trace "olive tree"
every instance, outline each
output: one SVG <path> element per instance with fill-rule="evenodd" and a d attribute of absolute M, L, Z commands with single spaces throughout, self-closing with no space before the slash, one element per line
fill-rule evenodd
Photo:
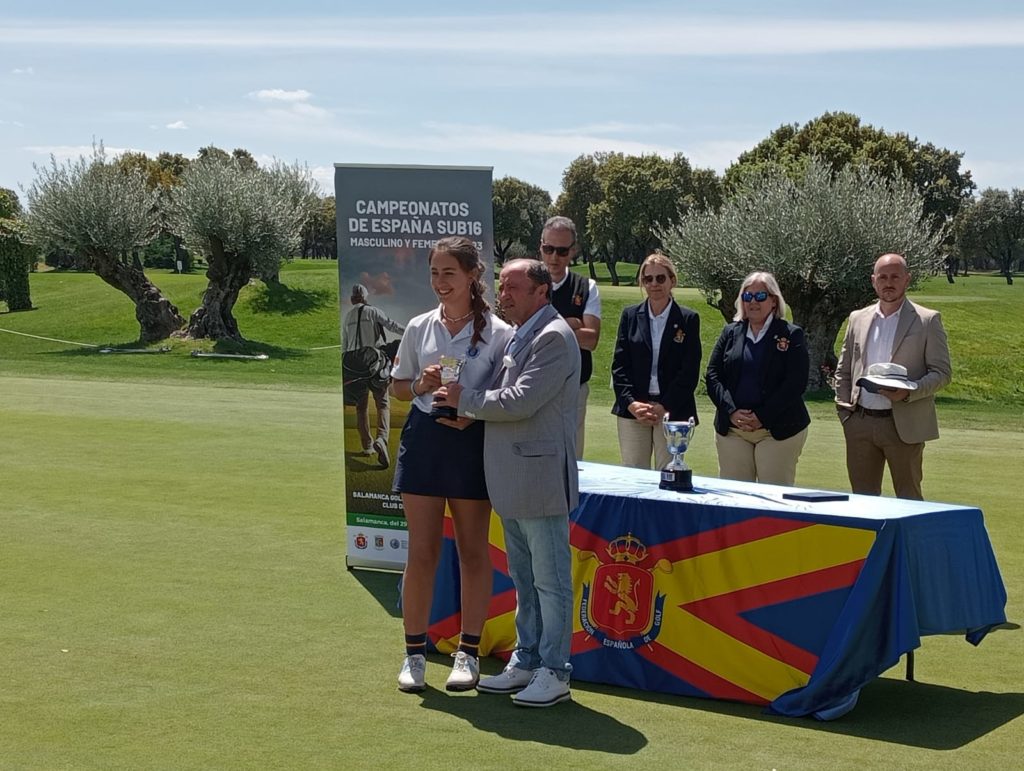
<path fill-rule="evenodd" d="M 169 227 L 182 237 L 191 251 L 205 255 L 209 267 L 206 273 L 208 283 L 201 304 L 189 318 L 187 330 L 191 338 L 202 338 L 243 340 L 233 313 L 240 291 L 254 277 L 276 275 L 282 260 L 300 249 L 302 228 L 319 203 L 314 184 L 307 168 L 279 163 L 263 168 L 239 158 L 209 153 L 191 164 L 181 175 L 181 184 L 171 191 L 168 212 Z"/>
<path fill-rule="evenodd" d="M 24 241 L 24 225 L 19 218 L 22 213 L 20 203 L 14 191 L 0 187 L 0 302 L 6 302 L 10 311 L 28 310 L 32 307 L 31 303 L 29 281 L 30 264 L 33 258 L 33 250 Z"/>
<path fill-rule="evenodd" d="M 141 267 L 133 262 L 131 254 L 153 240 L 159 229 L 158 194 L 147 186 L 145 177 L 140 172 L 108 161 L 102 145 L 95 149 L 91 158 L 82 157 L 59 164 L 53 157 L 48 167 L 36 167 L 36 179 L 27 191 L 29 210 L 25 220 L 28 240 L 43 252 L 60 251 L 75 254 L 106 283 L 124 293 L 132 300 L 140 327 L 140 341 L 147 342 L 164 339 L 182 327 L 184 320 L 176 308 L 147 277 Z"/>
<path fill-rule="evenodd" d="M 839 329 L 851 311 L 876 299 L 870 281 L 874 261 L 883 253 L 896 252 L 905 256 L 915 282 L 941 268 L 943 231 L 923 217 L 923 199 L 910 182 L 898 177 L 887 180 L 864 166 L 848 166 L 834 172 L 828 164 L 815 157 L 795 181 L 781 170 L 767 173 L 745 192 L 727 201 L 718 212 L 694 211 L 660 234 L 665 249 L 680 269 L 681 281 L 696 285 L 711 306 L 718 308 L 727 321 L 734 315 L 734 302 L 743 278 L 755 270 L 769 271 L 776 276 L 794 319 L 806 332 L 810 357 L 809 390 L 826 385 L 826 372 L 835 367 L 834 347 Z"/>

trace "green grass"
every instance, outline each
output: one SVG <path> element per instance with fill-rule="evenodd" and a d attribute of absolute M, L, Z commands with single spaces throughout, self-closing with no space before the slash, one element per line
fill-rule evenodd
<path fill-rule="evenodd" d="M 256 282 L 243 289 L 235 310 L 241 332 L 250 341 L 240 346 L 200 341 L 174 340 L 150 346 L 171 345 L 170 354 L 100 354 L 99 347 L 137 348 L 138 326 L 130 300 L 91 274 L 52 272 L 32 274 L 32 299 L 36 310 L 19 313 L 0 313 L 0 329 L 87 345 L 73 345 L 0 332 L 0 373 L 43 374 L 58 377 L 86 377 L 103 379 L 238 385 L 279 388 L 328 389 L 336 387 L 340 376 L 339 324 L 337 263 L 332 261 L 301 261 L 286 266 L 282 275 L 284 286 L 275 292 Z M 202 274 L 177 274 L 159 270 L 150 272 L 153 280 L 186 317 L 199 305 L 207 281 Z M 190 358 L 190 350 L 270 354 L 271 361 L 256 361 Z"/>
<path fill-rule="evenodd" d="M 340 410 L 337 351 L 309 352 L 312 347 L 338 343 L 334 263 L 300 263 L 285 270 L 284 283 L 316 297 L 333 290 L 332 300 L 266 308 L 256 287 L 247 288 L 238 312 L 245 336 L 292 357 L 262 362 L 193 360 L 183 350 L 152 356 L 81 354 L 74 347 L 0 333 L 0 768 L 610 768 L 631 764 L 654 767 L 847 768 L 1014 768 L 1024 739 L 1024 671 L 1020 631 L 997 631 L 976 650 L 955 636 L 928 637 L 917 657 L 918 684 L 904 683 L 898 667 L 867 687 L 855 712 L 833 724 L 769 717 L 752 707 L 576 683 L 573 705 L 523 714 L 504 699 L 431 690 L 419 698 L 394 690 L 401 640 L 394 575 L 344 569 L 342 437 L 351 417 Z M 1021 400 L 992 386 L 983 382 L 945 398 L 939 408 L 943 436 L 925 452 L 925 487 L 928 497 L 982 507 L 1008 592 L 1008 618 L 1021 622 L 1024 587 L 1024 532 L 1013 478 L 1020 458 Z M 36 312 L 0 315 L 0 328 L 98 344 L 130 344 L 137 332 L 129 305 L 89 275 L 39 274 L 32 277 Z M 921 293 L 945 314 L 959 377 L 990 368 L 1020 371 L 1001 341 L 1024 321 L 1019 301 L 983 276 L 949 287 L 932 282 Z M 845 488 L 841 434 L 827 402 L 812 402 L 813 424 L 797 477 L 800 485 Z M 595 388 L 588 425 L 588 460 L 618 461 L 608 393 Z M 603 287 L 606 323 L 602 351 L 609 351 L 619 308 L 638 299 L 638 289 Z M 203 289 L 200 276 L 160 276 L 158 282 L 188 311 Z M 705 425 L 687 457 L 700 475 L 715 473 L 714 444 Z M 701 310 L 707 351 L 722 323 L 684 291 L 684 301 Z M 442 683 L 449 662 L 437 656 L 428 665 L 428 681 Z"/>

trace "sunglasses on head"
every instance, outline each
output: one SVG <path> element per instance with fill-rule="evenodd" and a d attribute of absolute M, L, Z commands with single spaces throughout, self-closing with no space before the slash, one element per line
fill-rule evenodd
<path fill-rule="evenodd" d="M 769 296 L 768 292 L 763 290 L 753 293 L 746 291 L 741 294 L 741 297 L 744 302 L 752 302 L 750 301 L 764 302 Z"/>
<path fill-rule="evenodd" d="M 648 284 L 654 282 L 660 285 L 665 283 L 668 279 L 667 274 L 659 274 L 655 275 L 645 274 L 642 278 L 643 284 Z"/>
<path fill-rule="evenodd" d="M 540 247 L 543 254 L 547 255 L 556 254 L 560 257 L 565 257 L 569 255 L 572 248 L 575 244 L 574 242 L 568 246 L 555 246 L 550 244 L 542 243 Z"/>

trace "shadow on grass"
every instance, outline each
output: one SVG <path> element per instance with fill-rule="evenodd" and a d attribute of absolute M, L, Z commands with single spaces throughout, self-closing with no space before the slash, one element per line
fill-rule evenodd
<path fill-rule="evenodd" d="M 294 289 L 282 284 L 265 285 L 261 284 L 255 290 L 249 300 L 250 307 L 254 313 L 275 313 L 283 315 L 295 315 L 315 312 L 325 307 L 336 303 L 335 296 L 330 292 L 323 290 L 314 290 Z"/>
<path fill-rule="evenodd" d="M 809 717 L 791 718 L 771 714 L 757 706 L 713 700 L 644 692 L 597 684 L 574 682 L 573 690 L 628 697 L 633 694 L 641 702 L 674 705 L 682 708 L 766 722 L 782 722 L 797 728 L 933 750 L 953 750 L 964 746 L 1024 715 L 1024 693 L 973 692 L 945 686 L 880 677 L 862 689 L 858 704 L 852 712 L 836 721 L 822 722 Z"/>
<path fill-rule="evenodd" d="M 349 570 L 350 575 L 362 586 L 392 618 L 401 618 L 401 610 L 399 606 L 399 585 L 401 574 L 397 572 L 360 568 L 362 569 Z"/>
<path fill-rule="evenodd" d="M 1014 692 L 1006 693 L 974 692 L 945 686 L 887 678 L 875 680 L 863 690 L 857 708 L 847 716 L 833 723 L 818 723 L 815 728 L 833 733 L 871 739 L 927 749 L 952 750 L 968 744 L 1012 721 L 1024 714 L 1024 693 Z"/>
<path fill-rule="evenodd" d="M 236 359 L 229 356 L 253 356 L 264 353 L 271 360 L 295 360 L 309 358 L 309 353 L 303 350 L 281 347 L 256 341 L 237 342 L 224 340 L 215 342 L 211 347 L 207 341 L 161 341 L 157 343 L 147 344 L 137 340 L 129 342 L 113 342 L 95 347 L 43 352 L 43 356 L 67 357 L 71 358 L 121 356 L 139 356 L 190 357 L 192 350 L 202 345 L 201 350 L 208 350 L 214 353 L 227 354 L 227 358 L 212 357 L 203 361 L 212 363 L 235 364 L 252 360 L 242 358 Z"/>
<path fill-rule="evenodd" d="M 237 342 L 228 340 L 220 340 L 215 342 L 211 350 L 215 353 L 250 355 L 265 354 L 272 360 L 293 360 L 307 358 L 309 354 L 305 351 L 297 349 L 281 347 L 256 341 Z M 230 362 L 234 360 L 228 359 L 212 359 L 212 361 Z"/>
<path fill-rule="evenodd" d="M 107 357 L 111 353 L 101 353 L 101 351 L 111 351 L 117 354 L 134 354 L 139 351 L 138 355 L 171 355 L 171 351 L 163 351 L 159 349 L 165 344 L 148 344 L 136 340 L 128 342 L 111 342 L 104 344 L 100 344 L 95 347 L 79 347 L 58 351 L 48 351 L 40 352 L 41 356 L 64 358 Z"/>
<path fill-rule="evenodd" d="M 637 729 L 614 718 L 573 701 L 557 705 L 549 709 L 533 710 L 515 706 L 509 696 L 477 693 L 454 696 L 436 688 L 429 687 L 420 695 L 422 708 L 443 712 L 470 723 L 475 729 L 492 733 L 509 740 L 540 743 L 553 746 L 623 755 L 635 755 L 649 743 L 646 736 Z"/>

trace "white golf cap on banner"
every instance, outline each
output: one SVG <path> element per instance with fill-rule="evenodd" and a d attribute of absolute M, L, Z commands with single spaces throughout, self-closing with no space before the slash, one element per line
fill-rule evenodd
<path fill-rule="evenodd" d="M 901 389 L 913 391 L 917 389 L 917 384 L 909 379 L 907 369 L 902 365 L 890 362 L 884 362 L 870 365 L 865 375 L 858 379 L 857 385 L 872 393 L 876 393 L 882 389 Z"/>

